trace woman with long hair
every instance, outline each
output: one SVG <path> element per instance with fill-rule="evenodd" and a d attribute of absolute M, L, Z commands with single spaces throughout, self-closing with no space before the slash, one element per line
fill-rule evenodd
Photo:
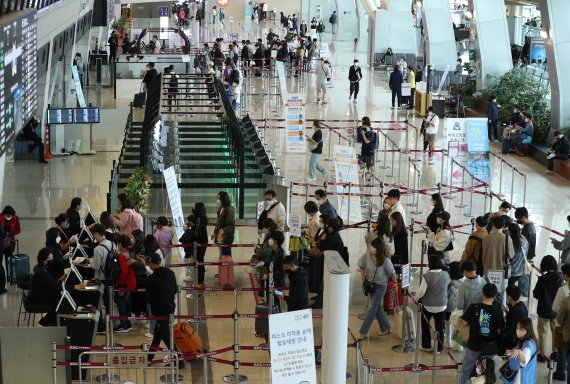
<path fill-rule="evenodd" d="M 138 229 L 143 231 L 143 219 L 141 214 L 136 211 L 132 202 L 125 193 L 120 193 L 118 196 L 118 207 L 121 212 L 117 215 L 113 215 L 112 219 L 115 224 L 118 228 L 120 233 L 130 237 L 133 230 Z"/>
<path fill-rule="evenodd" d="M 394 247 L 394 254 L 392 257 L 392 262 L 395 264 L 402 264 L 400 265 L 408 264 L 409 260 L 408 234 L 404 220 L 402 214 L 399 212 L 394 212 L 390 218 L 392 227 L 392 231 Z"/>
<path fill-rule="evenodd" d="M 185 254 L 185 258 L 188 259 L 193 256 L 194 248 L 190 245 L 195 242 L 199 244 L 208 244 L 208 238 L 207 227 L 208 219 L 206 214 L 205 205 L 201 202 L 197 202 L 192 210 L 193 214 L 187 217 L 187 229 L 179 241 L 182 244 L 189 245 L 184 247 Z M 196 247 L 196 262 L 203 263 L 207 247 L 201 245 Z M 200 263 L 197 268 L 198 270 L 198 278 L 197 285 L 204 287 L 205 266 Z M 185 279 L 187 282 L 193 279 L 188 268 Z"/>
<path fill-rule="evenodd" d="M 68 217 L 69 222 L 69 226 L 66 230 L 67 235 L 70 237 L 79 234 L 81 230 L 81 225 L 80 221 L 81 221 L 79 213 L 82 203 L 82 198 L 76 197 L 71 200 L 70 206 L 67 210 L 66 213 Z"/>
<path fill-rule="evenodd" d="M 450 223 L 450 213 L 444 211 L 437 214 L 436 219 L 439 227 L 435 233 L 428 227 L 426 236 L 429 242 L 428 252 L 428 256 L 436 255 L 449 262 L 450 257 L 450 252 L 453 248 L 452 244 L 453 238 L 453 232 Z"/>
<path fill-rule="evenodd" d="M 506 355 L 509 357 L 508 362 L 510 369 L 518 371 L 513 379 L 509 380 L 501 375 L 500 380 L 504 383 L 529 384 L 533 384 L 537 382 L 537 363 L 538 345 L 534 330 L 531 318 L 523 318 L 517 323 L 516 331 L 517 347 L 511 350 L 507 350 Z"/>
<path fill-rule="evenodd" d="M 390 324 L 384 311 L 383 304 L 388 282 L 390 281 L 397 282 L 397 277 L 392 262 L 387 256 L 387 252 L 384 243 L 380 238 L 375 238 L 370 244 L 366 253 L 362 256 L 358 262 L 361 280 L 371 282 L 374 288 L 366 316 L 360 328 L 359 334 L 361 339 L 367 338 L 370 327 L 374 319 L 378 321 L 380 329 L 378 336 L 384 336 L 391 332 Z"/>
<path fill-rule="evenodd" d="M 374 238 L 378 238 L 384 241 L 386 250 L 386 255 L 391 258 L 395 254 L 394 243 L 394 238 L 392 232 L 392 228 L 391 219 L 386 215 L 380 215 L 378 219 L 377 225 L 375 230 L 368 233 L 365 237 L 365 241 L 368 246 Z"/>
<path fill-rule="evenodd" d="M 508 285 L 514 285 L 520 278 L 524 273 L 524 268 L 525 264 L 526 256 L 528 252 L 529 244 L 526 238 L 521 234 L 521 230 L 518 224 L 514 223 L 508 224 L 508 230 L 513 244 L 514 254 L 511 258 L 510 262 L 511 272 L 511 276 L 508 280 Z"/>
<path fill-rule="evenodd" d="M 430 203 L 433 208 L 431 212 L 428 216 L 426 220 L 426 225 L 431 231 L 435 233 L 439 227 L 439 225 L 437 222 L 437 215 L 442 212 L 445 211 L 443 201 L 441 196 L 438 192 L 431 195 Z"/>

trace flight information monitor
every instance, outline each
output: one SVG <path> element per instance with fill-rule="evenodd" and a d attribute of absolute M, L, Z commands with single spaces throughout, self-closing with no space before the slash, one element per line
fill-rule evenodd
<path fill-rule="evenodd" d="M 58 108 L 56 109 L 47 109 L 47 120 L 48 124 L 74 124 L 73 117 L 73 108 Z"/>
<path fill-rule="evenodd" d="M 22 11 L 12 12 L 0 18 L 0 156 L 4 153 L 7 143 L 29 120 L 37 110 L 37 41 L 36 10 L 31 8 Z"/>
<path fill-rule="evenodd" d="M 74 122 L 77 124 L 99 123 L 99 108 L 75 108 L 74 111 Z"/>

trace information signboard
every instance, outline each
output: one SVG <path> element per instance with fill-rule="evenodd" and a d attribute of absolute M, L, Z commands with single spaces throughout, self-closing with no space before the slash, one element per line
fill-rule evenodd
<path fill-rule="evenodd" d="M 305 102 L 303 94 L 291 94 L 285 101 L 284 117 L 286 121 L 286 149 L 287 153 L 306 153 L 305 126 Z"/>

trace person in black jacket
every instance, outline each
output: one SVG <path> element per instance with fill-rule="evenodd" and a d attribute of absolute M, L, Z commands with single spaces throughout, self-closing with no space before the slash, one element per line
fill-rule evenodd
<path fill-rule="evenodd" d="M 176 99 L 179 91 L 178 86 L 179 88 L 179 82 L 177 74 L 176 76 L 174 65 L 170 65 L 165 72 L 169 74 L 168 97 L 169 111 L 172 111 L 172 107 L 173 101 L 178 110 L 178 103 Z"/>
<path fill-rule="evenodd" d="M 298 259 L 294 256 L 286 256 L 283 262 L 283 267 L 288 276 L 290 282 L 289 295 L 287 296 L 282 295 L 277 295 L 278 298 L 283 299 L 287 304 L 289 312 L 294 311 L 301 310 L 309 308 L 308 291 L 308 280 L 306 272 L 302 267 L 298 265 Z"/>
<path fill-rule="evenodd" d="M 503 333 L 503 339 L 501 348 L 499 352 L 500 355 L 504 355 L 506 350 L 515 348 L 517 344 L 516 339 L 516 326 L 521 319 L 528 317 L 528 311 L 526 306 L 524 303 L 520 302 L 521 290 L 517 285 L 511 285 L 506 288 L 507 302 L 509 311 L 508 312 L 505 319 L 505 325 Z"/>
<path fill-rule="evenodd" d="M 39 162 L 41 163 L 48 164 L 44 157 L 44 144 L 41 138 L 41 134 L 36 133 L 35 129 L 40 125 L 40 120 L 34 115 L 31 120 L 23 127 L 23 134 L 27 140 L 34 142 L 28 145 L 28 153 L 32 153 L 37 147 L 39 152 Z"/>
<path fill-rule="evenodd" d="M 499 140 L 497 133 L 497 125 L 499 116 L 498 115 L 498 109 L 497 98 L 494 94 L 489 100 L 488 111 L 488 135 L 489 141 L 493 141 L 492 138 L 492 134 L 495 140 Z"/>
<path fill-rule="evenodd" d="M 400 110 L 401 108 L 402 91 L 403 75 L 401 71 L 399 65 L 394 65 L 392 73 L 390 75 L 389 82 L 389 86 L 392 92 L 392 105 L 391 109 L 393 110 L 396 108 L 395 103 L 397 97 L 397 109 Z"/>
<path fill-rule="evenodd" d="M 72 237 L 74 235 L 78 235 L 81 230 L 81 221 L 79 213 L 82 203 L 82 199 L 78 197 L 74 197 L 71 201 L 70 206 L 65 213 L 68 215 L 69 226 L 66 231 L 68 237 Z"/>
<path fill-rule="evenodd" d="M 563 133 L 559 131 L 555 131 L 553 136 L 556 140 L 553 144 L 547 156 L 548 165 L 548 169 L 545 173 L 551 174 L 553 173 L 554 161 L 558 159 L 561 160 L 567 160 L 570 156 L 570 144 L 568 138 L 565 137 Z"/>
<path fill-rule="evenodd" d="M 558 270 L 557 261 L 552 255 L 545 255 L 541 261 L 540 266 L 541 276 L 539 276 L 535 287 L 533 291 L 533 297 L 538 300 L 537 305 L 537 312 L 538 316 L 537 327 L 538 341 L 539 349 L 545 356 L 549 355 L 546 349 L 546 337 L 550 328 L 552 338 L 554 335 L 554 321 L 556 314 L 553 309 L 553 302 L 559 287 L 561 287 L 564 283 L 562 275 Z M 545 361 L 541 354 L 538 358 L 539 361 Z"/>
<path fill-rule="evenodd" d="M 149 89 L 150 85 L 154 79 L 158 76 L 158 72 L 155 68 L 155 63 L 153 62 L 149 62 L 146 67 L 146 72 L 142 81 L 143 84 L 144 82 L 146 92 Z"/>
<path fill-rule="evenodd" d="M 426 225 L 431 231 L 435 233 L 439 229 L 439 225 L 437 222 L 437 215 L 445 210 L 443 202 L 440 193 L 435 193 L 431 195 L 430 201 L 432 208 L 432 212 L 428 216 L 426 220 Z"/>
<path fill-rule="evenodd" d="M 58 228 L 49 228 L 45 234 L 46 238 L 45 245 L 50 251 L 52 255 L 51 260 L 48 266 L 48 271 L 54 280 L 61 278 L 64 274 L 64 270 L 69 267 L 69 260 L 64 257 L 64 251 L 60 248 L 61 237 Z"/>
<path fill-rule="evenodd" d="M 181 244 L 186 244 L 190 246 L 184 246 L 185 258 L 187 259 L 193 256 L 194 251 L 192 245 L 195 241 L 199 244 L 208 244 L 208 236 L 207 229 L 208 219 L 206 214 L 205 205 L 201 202 L 197 202 L 192 210 L 193 214 L 187 217 L 187 229 L 183 235 L 179 240 Z M 207 247 L 203 246 L 198 246 L 196 250 L 196 262 L 203 263 Z M 204 284 L 205 266 L 200 264 L 198 267 L 198 279 L 197 284 L 203 288 Z M 192 281 L 189 270 L 184 280 L 187 281 Z"/>
<path fill-rule="evenodd" d="M 392 259 L 393 264 L 398 264 L 403 265 L 408 264 L 409 260 L 408 241 L 408 235 L 405 222 L 401 213 L 399 212 L 394 212 L 390 218 L 392 225 L 392 231 L 394 246 L 394 254 L 391 259 Z M 400 273 L 401 269 L 400 267 L 395 267 L 397 275 Z"/>
<path fill-rule="evenodd" d="M 45 305 L 49 305 L 53 309 L 38 322 L 43 326 L 56 326 L 56 309 L 61 295 L 62 287 L 61 283 L 66 279 L 67 275 L 63 275 L 56 279 L 53 278 L 49 271 L 49 267 L 53 261 L 53 254 L 51 248 L 42 248 L 39 252 L 37 258 L 37 264 L 33 270 L 33 274 L 30 285 L 30 291 L 28 295 L 28 300 L 30 304 Z M 84 287 L 84 283 L 82 282 L 72 288 L 79 289 Z"/>
<path fill-rule="evenodd" d="M 168 348 L 171 349 L 169 323 L 168 317 L 175 313 L 176 305 L 174 300 L 178 290 L 176 277 L 173 271 L 165 267 L 161 266 L 162 259 L 159 254 L 153 253 L 148 260 L 148 264 L 153 273 L 148 277 L 146 290 L 147 300 L 150 305 L 152 316 L 163 317 L 167 319 L 157 320 L 154 330 L 153 338 L 151 344 L 152 347 L 158 347 L 162 340 Z M 148 355 L 149 362 L 155 357 L 152 353 Z M 182 368 L 183 361 L 181 359 L 179 367 Z"/>
<path fill-rule="evenodd" d="M 349 102 L 352 98 L 354 93 L 354 103 L 357 103 L 357 98 L 359 90 L 359 83 L 362 78 L 362 74 L 361 69 L 359 66 L 359 60 L 355 59 L 352 66 L 350 67 L 349 72 L 348 80 L 350 81 L 350 89 Z"/>

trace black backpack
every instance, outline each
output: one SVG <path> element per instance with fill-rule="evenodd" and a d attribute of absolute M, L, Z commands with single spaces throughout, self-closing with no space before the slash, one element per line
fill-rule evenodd
<path fill-rule="evenodd" d="M 262 229 L 261 225 L 264 220 L 267 219 L 269 211 L 270 211 L 276 206 L 280 203 L 279 202 L 275 202 L 277 203 L 272 204 L 269 208 L 262 211 L 259 217 L 258 222 L 258 229 Z"/>
<path fill-rule="evenodd" d="M 98 244 L 107 250 L 107 254 L 103 268 L 103 272 L 104 274 L 105 280 L 116 282 L 120 276 L 121 270 L 117 249 L 113 247 L 110 249 L 102 244 Z"/>

